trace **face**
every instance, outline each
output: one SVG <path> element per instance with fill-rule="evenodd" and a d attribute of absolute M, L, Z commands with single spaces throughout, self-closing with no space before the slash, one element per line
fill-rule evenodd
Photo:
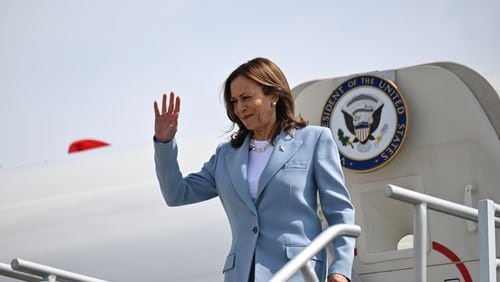
<path fill-rule="evenodd" d="M 247 129 L 253 132 L 253 138 L 257 140 L 265 140 L 269 139 L 275 125 L 276 117 L 276 108 L 271 104 L 278 101 L 278 96 L 274 94 L 269 95 L 265 95 L 261 87 L 254 81 L 244 76 L 240 75 L 231 82 L 230 87 L 231 96 L 230 101 L 233 105 L 234 113 Z"/>

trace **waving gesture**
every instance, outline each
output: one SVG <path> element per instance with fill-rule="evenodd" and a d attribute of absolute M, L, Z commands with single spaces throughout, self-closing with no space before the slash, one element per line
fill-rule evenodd
<path fill-rule="evenodd" d="M 162 109 L 160 114 L 158 103 L 154 100 L 155 122 L 155 136 L 157 140 L 164 142 L 169 142 L 174 138 L 177 131 L 178 122 L 178 118 L 180 110 L 180 103 L 181 105 L 180 97 L 171 92 L 169 97 L 168 110 L 167 107 L 167 95 L 163 93 L 162 102 Z"/>

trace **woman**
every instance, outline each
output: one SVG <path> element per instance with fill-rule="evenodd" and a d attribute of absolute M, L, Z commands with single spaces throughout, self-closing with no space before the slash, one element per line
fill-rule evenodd
<path fill-rule="evenodd" d="M 180 108 L 180 98 L 170 93 L 168 108 L 165 93 L 162 102 L 162 112 L 155 101 L 155 154 L 156 170 L 163 196 L 169 206 L 183 205 L 202 201 L 219 196 L 230 223 L 233 241 L 223 269 L 226 281 L 267 281 L 285 264 L 305 247 L 322 231 L 317 212 L 318 193 L 323 212 L 329 224 L 354 223 L 354 210 L 345 187 L 337 149 L 329 129 L 315 126 L 308 126 L 303 119 L 295 117 L 293 99 L 286 77 L 273 62 L 264 58 L 256 58 L 235 69 L 225 81 L 224 98 L 228 118 L 238 127 L 229 142 L 220 145 L 215 153 L 199 172 L 183 177 L 177 163 L 177 144 L 174 140 Z M 354 238 L 339 237 L 334 242 L 335 259 L 327 269 L 325 250 L 314 257 L 312 263 L 321 282 L 328 274 L 328 282 L 349 281 L 354 251 Z M 302 280 L 299 272 L 292 280 Z"/>

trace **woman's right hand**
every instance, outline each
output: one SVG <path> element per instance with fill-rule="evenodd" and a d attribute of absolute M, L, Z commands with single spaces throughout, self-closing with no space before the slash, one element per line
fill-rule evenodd
<path fill-rule="evenodd" d="M 174 139 L 175 135 L 177 131 L 178 122 L 178 118 L 180 110 L 180 97 L 171 92 L 169 97 L 168 110 L 166 101 L 167 95 L 163 93 L 162 102 L 162 109 L 160 113 L 158 103 L 154 100 L 155 122 L 155 138 L 162 142 L 169 142 Z"/>

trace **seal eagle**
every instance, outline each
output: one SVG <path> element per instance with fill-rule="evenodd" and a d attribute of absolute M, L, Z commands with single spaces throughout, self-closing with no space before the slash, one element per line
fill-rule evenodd
<path fill-rule="evenodd" d="M 359 142 L 362 144 L 368 143 L 368 140 L 373 140 L 375 139 L 372 134 L 378 127 L 380 123 L 381 115 L 384 104 L 383 104 L 374 111 L 371 115 L 370 121 L 363 121 L 356 123 L 354 122 L 356 113 L 351 114 L 343 110 L 342 111 L 347 129 L 354 135 L 356 136 L 353 141 L 353 143 Z"/>

